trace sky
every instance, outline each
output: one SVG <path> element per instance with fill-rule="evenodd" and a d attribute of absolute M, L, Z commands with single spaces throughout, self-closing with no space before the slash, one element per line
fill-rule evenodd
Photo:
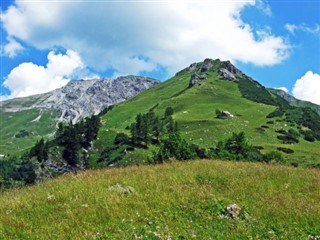
<path fill-rule="evenodd" d="M 79 0 L 15 0 L 1 0 L 1 23 L 0 27 L 1 41 L 0 99 L 22 97 L 47 92 L 63 86 L 71 80 L 99 78 L 115 78 L 122 75 L 141 75 L 155 78 L 164 81 L 171 77 L 177 72 L 193 63 L 202 61 L 206 58 L 229 60 L 242 71 L 267 87 L 279 88 L 300 99 L 320 104 L 320 0 L 279 0 L 275 1 L 259 0 L 254 1 L 208 0 L 189 1 L 185 0 L 95 0 L 91 1 Z"/>

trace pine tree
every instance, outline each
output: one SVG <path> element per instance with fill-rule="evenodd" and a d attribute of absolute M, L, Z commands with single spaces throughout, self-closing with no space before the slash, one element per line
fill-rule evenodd
<path fill-rule="evenodd" d="M 173 115 L 174 111 L 172 107 L 167 107 L 164 114 L 165 118 Z"/>
<path fill-rule="evenodd" d="M 80 139 L 79 135 L 77 131 L 77 128 L 70 123 L 68 127 L 65 131 L 64 133 L 65 135 L 64 143 L 63 144 L 64 148 L 63 153 L 63 158 L 67 161 L 69 165 L 74 166 L 78 163 L 79 159 L 78 158 L 78 152 L 80 148 Z"/>

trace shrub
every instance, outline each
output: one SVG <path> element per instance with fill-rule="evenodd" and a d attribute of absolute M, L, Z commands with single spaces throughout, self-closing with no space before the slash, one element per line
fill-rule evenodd
<path fill-rule="evenodd" d="M 167 117 L 171 116 L 172 114 L 173 116 L 174 111 L 172 107 L 167 107 L 165 111 L 165 112 L 164 116 Z"/>
<path fill-rule="evenodd" d="M 252 150 L 248 151 L 247 155 L 247 159 L 253 161 L 263 161 L 263 154 L 261 154 L 261 153 L 258 149 L 254 149 L 254 147 Z"/>
<path fill-rule="evenodd" d="M 315 138 L 311 135 L 305 135 L 304 138 L 306 141 L 313 142 L 315 141 Z"/>
<path fill-rule="evenodd" d="M 118 133 L 115 138 L 114 140 L 114 144 L 118 145 L 119 144 L 125 144 L 129 143 L 129 138 L 127 134 L 120 132 L 122 133 Z"/>
<path fill-rule="evenodd" d="M 275 131 L 284 135 L 277 136 L 278 139 L 282 140 L 283 143 L 292 144 L 297 143 L 299 142 L 298 138 L 300 135 L 297 131 L 293 129 L 289 129 L 289 130 L 287 133 L 285 130 L 281 130 Z"/>
<path fill-rule="evenodd" d="M 281 162 L 283 161 L 283 157 L 281 153 L 277 151 L 271 151 L 264 155 L 264 158 L 263 158 L 265 162 L 270 162 L 272 161 Z"/>
<path fill-rule="evenodd" d="M 294 153 L 294 150 L 287 148 L 282 147 L 278 147 L 277 150 L 278 150 L 285 153 L 290 154 Z"/>
<path fill-rule="evenodd" d="M 280 109 L 276 109 L 276 110 L 267 115 L 267 118 L 269 118 L 282 117 L 284 113 L 284 111 Z"/>
<path fill-rule="evenodd" d="M 22 138 L 26 137 L 30 135 L 28 131 L 26 130 L 19 130 L 21 131 L 14 136 L 17 138 Z"/>
<path fill-rule="evenodd" d="M 172 133 L 171 135 L 170 133 L 168 139 L 164 139 L 163 142 L 160 147 L 159 152 L 155 153 L 153 158 L 155 162 L 162 163 L 167 160 L 174 158 L 178 160 L 182 160 L 193 159 L 197 157 L 197 153 L 196 153 L 194 145 L 189 144 L 183 139 L 182 139 L 178 133 Z"/>

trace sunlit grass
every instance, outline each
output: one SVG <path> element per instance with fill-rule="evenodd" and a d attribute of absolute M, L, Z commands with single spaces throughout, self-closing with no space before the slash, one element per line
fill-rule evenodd
<path fill-rule="evenodd" d="M 320 213 L 320 171 L 313 169 L 306 169 L 283 166 L 237 162 L 204 160 L 200 161 L 178 162 L 162 165 L 133 167 L 104 170 L 90 170 L 76 174 L 68 174 L 35 186 L 3 192 L 0 197 L 0 239 L 156 239 L 234 239 L 292 239 L 305 239 L 310 235 L 320 235 L 319 219 Z M 220 216 L 219 205 L 225 206 L 232 203 L 236 203 L 247 211 L 250 217 L 243 220 L 231 220 Z M 110 191 L 109 187 L 117 184 L 134 188 L 135 192 L 131 194 L 122 194 L 115 191 Z"/>

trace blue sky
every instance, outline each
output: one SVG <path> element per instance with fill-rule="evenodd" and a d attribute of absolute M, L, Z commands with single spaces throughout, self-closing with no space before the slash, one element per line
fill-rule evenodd
<path fill-rule="evenodd" d="M 65 85 L 70 79 L 113 78 L 122 75 L 134 74 L 148 76 L 163 80 L 170 78 L 178 71 L 192 63 L 208 58 L 230 60 L 242 71 L 267 87 L 283 88 L 296 97 L 320 104 L 320 1 L 227 1 L 129 1 L 1 1 L 1 77 L 1 94 L 3 99 L 46 92 Z"/>

